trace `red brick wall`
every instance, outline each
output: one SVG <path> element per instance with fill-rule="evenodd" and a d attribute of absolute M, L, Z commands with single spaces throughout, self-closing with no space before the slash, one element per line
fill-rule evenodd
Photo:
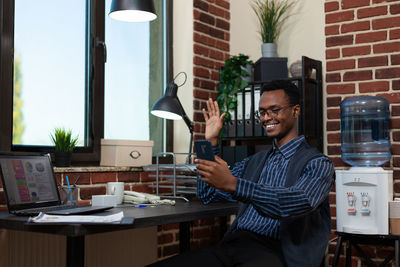
<path fill-rule="evenodd" d="M 193 64 L 193 70 L 194 80 L 193 84 L 194 108 L 194 115 L 193 119 L 195 124 L 195 139 L 204 139 L 205 126 L 203 122 L 203 117 L 201 110 L 208 98 L 216 98 L 217 87 L 219 78 L 219 70 L 229 56 L 230 46 L 229 47 L 230 33 L 230 3 L 226 0 L 193 0 L 193 15 L 194 19 L 193 26 L 194 53 Z"/>
<path fill-rule="evenodd" d="M 347 97 L 358 95 L 375 95 L 385 97 L 391 103 L 391 118 L 390 127 L 393 156 L 391 162 L 386 166 L 394 169 L 394 193 L 398 196 L 400 192 L 400 130 L 400 6 L 400 1 L 386 0 L 330 0 L 325 2 L 326 68 L 327 116 L 326 131 L 327 129 L 328 153 L 336 167 L 346 167 L 340 157 L 340 114 L 339 103 Z M 378 260 L 387 253 L 386 249 L 377 250 L 372 246 L 367 253 Z M 335 194 L 332 192 L 331 199 L 333 216 L 335 216 Z M 352 259 L 354 265 L 361 261 L 357 256 Z M 334 217 L 332 223 L 335 231 L 336 222 Z M 333 243 L 329 253 L 333 253 Z"/>

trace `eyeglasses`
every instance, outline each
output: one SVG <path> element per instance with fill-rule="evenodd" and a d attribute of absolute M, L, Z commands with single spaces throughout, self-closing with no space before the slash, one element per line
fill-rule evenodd
<path fill-rule="evenodd" d="M 280 111 L 290 107 L 294 106 L 293 104 L 282 107 L 278 107 L 274 108 L 264 109 L 256 111 L 255 112 L 255 117 L 256 119 L 260 119 L 261 117 L 265 117 L 266 113 L 269 117 L 274 117 L 278 116 L 278 115 Z"/>

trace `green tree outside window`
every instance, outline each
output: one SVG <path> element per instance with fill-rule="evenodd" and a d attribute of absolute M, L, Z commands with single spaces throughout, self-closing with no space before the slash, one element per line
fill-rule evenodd
<path fill-rule="evenodd" d="M 22 87 L 21 61 L 20 56 L 16 54 L 14 62 L 14 75 L 13 110 L 13 137 L 12 144 L 22 144 L 22 138 L 25 128 L 23 121 L 23 112 L 22 114 L 23 101 L 21 97 Z"/>

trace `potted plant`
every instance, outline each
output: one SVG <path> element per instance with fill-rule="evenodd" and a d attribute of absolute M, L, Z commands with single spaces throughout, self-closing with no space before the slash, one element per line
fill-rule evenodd
<path fill-rule="evenodd" d="M 290 2 L 287 0 L 256 0 L 252 7 L 258 18 L 260 25 L 260 33 L 263 44 L 262 45 L 262 57 L 277 57 L 276 41 L 279 35 L 281 28 L 283 24 L 289 16 L 288 12 L 295 3 L 296 2 Z"/>
<path fill-rule="evenodd" d="M 70 130 L 66 130 L 63 128 L 55 128 L 53 133 L 51 136 L 52 142 L 54 143 L 55 147 L 55 165 L 58 167 L 67 167 L 71 165 L 71 162 L 72 152 L 76 145 L 78 141 L 78 137 L 73 138 L 72 135 L 72 131 Z"/>
<path fill-rule="evenodd" d="M 251 70 L 253 63 L 248 56 L 243 54 L 239 54 L 239 55 L 231 57 L 225 61 L 225 66 L 221 68 L 220 73 L 220 77 L 217 95 L 217 101 L 221 112 L 226 112 L 225 118 L 226 122 L 231 120 L 231 115 L 229 111 L 233 111 L 237 104 L 237 95 L 242 89 L 246 87 L 251 79 L 251 74 L 249 73 L 249 69 Z"/>

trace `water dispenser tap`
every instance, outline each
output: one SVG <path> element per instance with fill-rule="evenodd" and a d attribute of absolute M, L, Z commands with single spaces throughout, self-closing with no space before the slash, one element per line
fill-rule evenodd
<path fill-rule="evenodd" d="M 348 206 L 347 211 L 349 215 L 355 215 L 356 213 L 355 205 L 356 197 L 354 194 L 354 192 L 347 192 L 347 198 Z"/>
<path fill-rule="evenodd" d="M 361 203 L 362 205 L 361 210 L 361 214 L 364 215 L 369 215 L 370 213 L 369 204 L 370 206 L 370 200 L 368 194 L 369 193 L 366 193 L 362 192 L 361 195 Z"/>

